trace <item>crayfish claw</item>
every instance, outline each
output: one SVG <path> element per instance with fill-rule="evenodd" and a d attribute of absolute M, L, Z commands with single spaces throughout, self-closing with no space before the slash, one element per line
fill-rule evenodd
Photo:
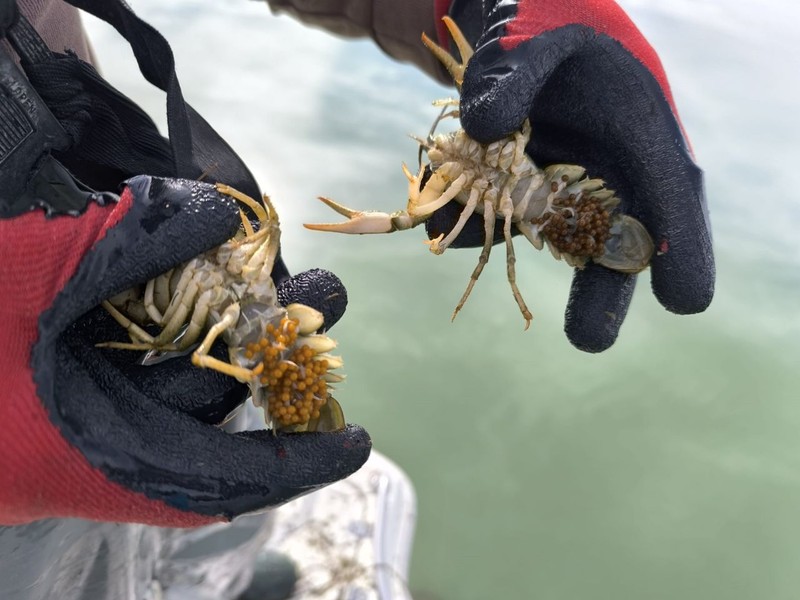
<path fill-rule="evenodd" d="M 429 246 L 429 250 L 434 254 L 441 254 L 445 250 L 440 248 L 440 244 L 444 238 L 444 234 L 441 234 L 435 238 L 428 240 L 423 240 L 423 243 Z"/>
<path fill-rule="evenodd" d="M 341 215 L 346 217 L 349 219 L 357 217 L 361 214 L 360 212 L 342 205 L 327 197 L 319 196 L 318 199 L 331 208 L 336 212 Z"/>
<path fill-rule="evenodd" d="M 402 163 L 402 169 L 404 174 L 410 183 L 418 183 L 418 178 L 410 171 L 405 163 Z M 420 138 L 413 138 L 418 140 L 421 144 L 425 141 Z"/>
<path fill-rule="evenodd" d="M 422 42 L 444 66 L 452 76 L 457 88 L 460 90 L 463 79 L 466 66 L 474 52 L 469 42 L 462 33 L 455 22 L 449 16 L 444 16 L 442 20 L 447 28 L 459 52 L 461 58 L 460 62 L 451 56 L 446 50 L 436 43 L 424 33 L 422 35 Z"/>
<path fill-rule="evenodd" d="M 386 213 L 367 211 L 356 211 L 343 206 L 329 199 L 321 197 L 319 199 L 332 208 L 338 213 L 348 218 L 348 220 L 340 223 L 304 223 L 304 227 L 310 230 L 354 234 L 390 233 L 396 229 L 392 226 L 391 216 Z"/>

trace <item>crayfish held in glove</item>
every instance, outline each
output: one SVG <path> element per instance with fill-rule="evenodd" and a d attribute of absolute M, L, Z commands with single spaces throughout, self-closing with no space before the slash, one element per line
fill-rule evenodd
<path fill-rule="evenodd" d="M 325 335 L 316 333 L 324 324 L 323 314 L 303 304 L 280 305 L 271 275 L 280 244 L 280 228 L 277 214 L 267 195 L 260 203 L 228 186 L 216 184 L 217 191 L 233 198 L 250 208 L 259 221 L 257 231 L 241 210 L 241 229 L 232 239 L 147 282 L 143 294 L 137 289 L 129 290 L 103 302 L 103 306 L 128 332 L 131 342 L 108 342 L 98 345 L 108 348 L 164 352 L 168 355 L 193 350 L 191 360 L 195 366 L 217 370 L 249 385 L 254 405 L 264 407 L 266 421 L 277 431 L 330 431 L 344 428 L 345 422 L 340 405 L 329 393 L 332 385 L 344 378 L 332 371 L 342 365 L 341 358 L 327 354 L 336 347 L 335 341 Z M 220 335 L 228 347 L 229 363 L 209 355 L 211 347 Z M 143 327 L 149 324 L 158 326 L 161 332 L 152 337 Z"/>
<path fill-rule="evenodd" d="M 575 165 L 555 164 L 541 169 L 524 153 L 531 135 L 531 123 L 526 119 L 521 130 L 491 144 L 482 144 L 470 138 L 463 129 L 418 140 L 427 153 L 430 164 L 422 166 L 416 176 L 402 165 L 410 186 L 407 210 L 388 213 L 353 210 L 326 198 L 319 199 L 349 220 L 343 223 L 305 224 L 310 229 L 354 234 L 385 233 L 413 228 L 429 219 L 434 212 L 453 200 L 465 206 L 452 230 L 428 242 L 432 253 L 441 254 L 451 245 L 474 213 L 483 214 L 485 238 L 480 258 L 467 287 L 453 314 L 453 319 L 462 308 L 490 255 L 496 220 L 502 220 L 507 259 L 508 278 L 514 297 L 529 328 L 532 316 L 516 284 L 515 259 L 511 228 L 512 224 L 539 250 L 546 244 L 553 256 L 579 269 L 591 261 L 620 272 L 636 273 L 648 267 L 654 248 L 652 239 L 639 220 L 616 211 L 620 201 L 612 190 L 606 189 L 603 180 L 588 178 L 584 168 Z M 474 51 L 453 20 L 445 16 L 444 21 L 461 55 L 461 63 L 423 34 L 423 42 L 449 71 L 460 91 L 466 66 Z M 450 99 L 433 103 L 445 107 L 433 127 L 444 117 L 459 117 L 458 100 Z"/>

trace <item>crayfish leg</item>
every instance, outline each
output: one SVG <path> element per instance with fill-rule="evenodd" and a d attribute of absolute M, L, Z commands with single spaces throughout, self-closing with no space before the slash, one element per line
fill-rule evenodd
<path fill-rule="evenodd" d="M 529 328 L 533 317 L 524 300 L 516 283 L 515 266 L 516 261 L 511 232 L 511 226 L 513 207 L 510 196 L 505 192 L 501 201 L 501 211 L 504 217 L 504 223 L 503 230 L 507 254 L 507 278 L 511 287 L 513 296 L 519 307 L 525 320 L 525 331 Z"/>
<path fill-rule="evenodd" d="M 249 382 L 256 374 L 253 370 L 243 367 L 232 365 L 209 355 L 210 350 L 217 338 L 226 330 L 234 326 L 239 318 L 240 309 L 237 302 L 228 307 L 224 312 L 220 321 L 210 328 L 206 336 L 192 355 L 192 364 L 198 367 L 211 369 L 233 377 L 242 382 Z"/>
<path fill-rule="evenodd" d="M 477 264 L 472 274 L 466 289 L 461 299 L 455 309 L 451 318 L 451 322 L 455 320 L 456 316 L 463 307 L 489 258 L 494 237 L 495 212 L 493 202 L 489 201 L 485 201 L 484 208 L 484 232 L 485 236 L 484 245 Z"/>
<path fill-rule="evenodd" d="M 447 235 L 427 242 L 430 246 L 430 250 L 435 254 L 442 254 L 456 238 L 460 234 L 469 218 L 473 213 L 478 203 L 489 183 L 484 179 L 480 179 L 473 184 L 467 201 L 455 225 Z"/>
<path fill-rule="evenodd" d="M 215 187 L 219 193 L 227 195 L 244 204 L 250 208 L 262 224 L 264 224 L 268 221 L 269 217 L 265 208 L 251 197 L 225 184 L 217 183 Z"/>
<path fill-rule="evenodd" d="M 155 339 L 115 307 L 107 300 L 101 303 L 103 307 L 128 333 L 133 343 L 121 346 L 116 342 L 109 342 L 98 344 L 97 347 L 106 347 L 122 349 L 148 350 L 154 348 L 154 343 Z M 129 346 L 137 346 L 134 348 L 129 348 Z"/>

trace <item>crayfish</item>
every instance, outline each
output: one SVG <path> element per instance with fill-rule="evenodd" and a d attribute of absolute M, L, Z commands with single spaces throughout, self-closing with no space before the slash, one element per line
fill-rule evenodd
<path fill-rule="evenodd" d="M 507 260 L 507 273 L 512 292 L 528 327 L 533 317 L 516 285 L 515 256 L 512 240 L 512 223 L 537 250 L 547 244 L 552 256 L 580 269 L 590 260 L 611 269 L 627 273 L 636 273 L 648 267 L 654 248 L 653 241 L 643 225 L 633 217 L 616 211 L 620 203 L 614 191 L 605 188 L 603 180 L 587 177 L 585 169 L 577 165 L 555 164 L 541 169 L 524 153 L 531 136 L 531 122 L 526 119 L 520 130 L 496 142 L 483 144 L 471 139 L 462 128 L 450 133 L 433 135 L 437 122 L 444 117 L 459 118 L 458 99 L 446 99 L 433 104 L 444 107 L 427 139 L 416 138 L 427 153 L 430 165 L 422 165 L 416 175 L 403 164 L 403 170 L 409 182 L 407 208 L 390 214 L 381 212 L 353 210 L 324 197 L 319 199 L 349 220 L 342 223 L 306 224 L 309 229 L 353 234 L 386 233 L 413 228 L 428 220 L 434 212 L 453 200 L 464 206 L 452 230 L 427 242 L 432 253 L 441 254 L 451 245 L 474 212 L 484 216 L 484 242 L 482 252 L 465 291 L 453 314 L 453 320 L 464 305 L 488 260 L 493 243 L 496 219 L 502 220 Z M 444 16 L 444 21 L 460 53 L 460 62 L 424 34 L 422 41 L 448 70 L 460 91 L 467 64 L 474 51 L 452 18 Z"/>
<path fill-rule="evenodd" d="M 138 290 L 128 290 L 101 304 L 127 331 L 132 342 L 107 342 L 99 345 L 107 348 L 156 351 L 170 355 L 193 350 L 191 360 L 195 366 L 217 370 L 249 385 L 254 405 L 264 407 L 267 422 L 272 424 L 275 431 L 330 431 L 344 428 L 345 422 L 340 405 L 329 393 L 333 384 L 344 379 L 332 371 L 342 366 L 341 358 L 327 354 L 337 346 L 330 337 L 315 332 L 323 326 L 323 315 L 313 308 L 300 304 L 280 305 L 271 275 L 280 244 L 280 229 L 278 216 L 269 198 L 265 195 L 261 203 L 226 185 L 216 184 L 217 191 L 248 206 L 259 220 L 256 231 L 242 210 L 240 231 L 230 240 L 147 282 L 142 296 Z M 210 348 L 220 336 L 227 344 L 230 363 L 209 355 Z M 153 337 L 142 327 L 149 323 L 160 327 L 160 333 Z"/>

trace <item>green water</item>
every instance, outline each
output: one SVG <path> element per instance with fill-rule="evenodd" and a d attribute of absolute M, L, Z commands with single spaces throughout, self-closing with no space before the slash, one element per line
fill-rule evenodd
<path fill-rule="evenodd" d="M 347 316 L 335 329 L 349 378 L 338 394 L 349 419 L 368 428 L 378 449 L 403 466 L 415 484 L 420 506 L 410 587 L 440 599 L 477 600 L 494 597 L 552 599 L 796 599 L 800 582 L 800 406 L 798 359 L 800 268 L 795 171 L 800 158 L 796 76 L 800 61 L 790 28 L 794 6 L 776 0 L 759 9 L 683 0 L 669 4 L 630 0 L 624 3 L 661 55 L 706 180 L 718 262 L 718 286 L 713 305 L 705 314 L 682 318 L 665 312 L 650 295 L 648 275 L 641 277 L 618 343 L 602 355 L 584 355 L 570 346 L 561 331 L 571 269 L 518 241 L 518 283 L 536 318 L 528 332 L 509 291 L 501 255 L 490 262 L 455 324 L 449 320 L 477 259 L 478 250 L 451 251 L 437 258 L 426 251 L 423 230 L 371 237 L 342 237 L 305 231 L 299 224 L 335 216 L 313 199 L 321 193 L 355 207 L 392 211 L 404 207 L 406 184 L 399 163 L 416 161 L 416 148 L 406 133 L 426 134 L 435 113 L 428 101 L 451 94 L 407 66 L 393 63 L 367 42 L 345 42 L 270 15 L 265 6 L 249 2 L 172 2 L 167 8 L 149 0 L 131 4 L 173 42 L 186 96 L 238 150 L 282 212 L 286 261 L 294 272 L 317 265 L 333 270 L 345 281 L 351 298 Z M 160 97 L 136 82 L 114 38 L 93 23 L 96 47 L 106 73 L 155 114 L 163 112 Z"/>

